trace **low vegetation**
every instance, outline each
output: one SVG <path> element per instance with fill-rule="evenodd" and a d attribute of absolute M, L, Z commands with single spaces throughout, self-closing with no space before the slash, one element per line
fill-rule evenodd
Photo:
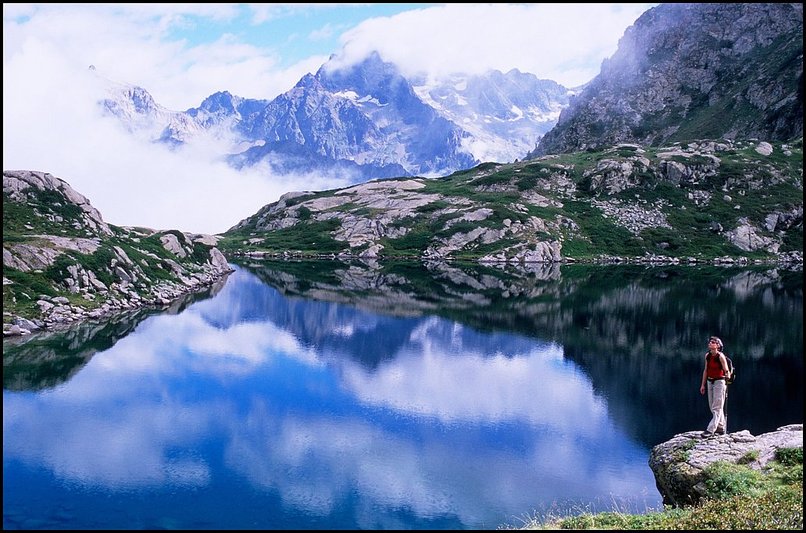
<path fill-rule="evenodd" d="M 212 242 L 177 230 L 162 231 L 106 224 L 97 212 L 92 209 L 82 196 L 58 178 L 42 173 L 27 171 L 4 171 L 3 214 L 3 247 L 4 251 L 3 288 L 3 316 L 4 332 L 8 326 L 42 327 L 41 319 L 51 311 L 57 315 L 52 322 L 68 322 L 78 318 L 106 313 L 111 309 L 136 307 L 165 301 L 179 293 L 207 282 L 224 269 L 222 258 L 213 266 Z"/>
<path fill-rule="evenodd" d="M 685 508 L 666 507 L 663 511 L 634 514 L 615 512 L 570 514 L 566 516 L 545 516 L 528 518 L 521 527 L 507 526 L 502 529 L 522 529 L 543 530 L 566 529 L 707 530 L 778 530 L 803 529 L 803 448 L 785 448 L 778 450 L 775 461 L 770 462 L 766 470 L 760 472 L 742 464 L 737 465 L 724 462 L 713 463 L 706 470 L 708 495 L 699 505 Z"/>

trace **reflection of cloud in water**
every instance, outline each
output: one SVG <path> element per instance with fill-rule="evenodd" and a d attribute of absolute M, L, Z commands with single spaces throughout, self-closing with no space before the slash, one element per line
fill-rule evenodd
<path fill-rule="evenodd" d="M 574 364 L 564 362 L 562 349 L 555 345 L 533 348 L 528 353 L 492 354 L 472 351 L 470 343 L 464 344 L 456 340 L 462 333 L 457 330 L 455 338 L 446 342 L 440 335 L 428 335 L 429 326 L 439 327 L 440 320 L 428 319 L 416 330 L 405 350 L 371 373 L 359 366 L 346 364 L 342 376 L 345 386 L 363 402 L 400 411 L 436 417 L 442 421 L 497 422 L 504 420 L 520 420 L 554 428 L 559 431 L 585 429 L 597 431 L 597 425 L 591 426 L 591 421 L 604 419 L 606 413 L 603 401 L 594 395 L 587 378 L 579 373 Z M 462 353 L 456 355 L 457 345 Z"/>
<path fill-rule="evenodd" d="M 323 516 L 334 510 L 340 501 L 356 493 L 363 497 L 357 506 L 367 512 L 359 519 L 359 527 L 394 527 L 393 509 L 409 509 L 419 516 L 430 518 L 456 516 L 466 525 L 480 524 L 491 511 L 500 516 L 514 516 L 535 507 L 535 502 L 609 494 L 634 497 L 634 480 L 645 476 L 646 465 L 624 459 L 625 471 L 616 477 L 602 467 L 602 456 L 590 453 L 589 444 L 575 434 L 552 431 L 528 439 L 524 450 L 490 443 L 483 449 L 460 447 L 451 435 L 436 433 L 424 442 L 405 433 L 387 431 L 365 419 L 338 419 L 287 417 L 278 426 L 269 406 L 258 404 L 252 406 L 248 423 L 232 424 L 232 441 L 226 452 L 226 463 L 258 487 L 277 491 L 285 504 Z M 610 448 L 625 447 L 618 437 L 613 437 Z M 384 509 L 390 510 L 390 516 L 380 516 Z M 636 453 L 627 446 L 624 453 Z"/>
<path fill-rule="evenodd" d="M 438 319 L 425 319 L 415 328 L 404 347 L 371 372 L 351 358 L 318 354 L 270 322 L 251 322 L 216 329 L 192 307 L 180 315 L 151 317 L 138 330 L 95 358 L 71 380 L 59 388 L 36 395 L 4 395 L 4 436 L 14 433 L 34 435 L 4 446 L 4 457 L 46 466 L 62 479 L 116 489 L 161 486 L 199 487 L 209 485 L 218 457 L 192 452 L 173 457 L 172 450 L 200 450 L 210 439 L 225 442 L 224 463 L 258 489 L 276 491 L 285 505 L 323 517 L 350 500 L 359 528 L 407 527 L 396 514 L 404 510 L 425 518 L 456 517 L 466 526 L 477 527 L 491 516 L 517 516 L 542 502 L 570 498 L 587 502 L 604 494 L 632 495 L 636 479 L 652 479 L 639 451 L 609 424 L 603 403 L 594 395 L 586 378 L 564 360 L 561 348 L 549 345 L 505 353 L 486 353 L 486 344 L 474 344 L 463 327 Z M 329 389 L 329 379 L 317 380 L 318 389 L 306 389 L 304 373 L 281 376 L 300 397 L 289 405 L 281 393 L 269 393 L 248 380 L 265 374 L 269 388 L 282 374 L 275 361 L 292 359 L 322 375 L 335 376 L 338 392 Z M 223 384 L 207 396 L 198 380 L 213 377 Z M 345 400 L 344 411 L 329 415 L 323 412 Z M 613 465 L 628 465 L 620 475 L 613 475 Z M 452 326 L 454 335 L 445 337 L 439 331 Z M 604 453 L 590 453 L 593 446 L 601 446 Z M 345 390 L 354 398 L 337 397 Z"/>
<path fill-rule="evenodd" d="M 309 365 L 320 365 L 315 353 L 302 347 L 294 336 L 268 322 L 236 324 L 227 328 L 217 328 L 208 323 L 198 314 L 191 310 L 179 315 L 154 317 L 143 324 L 139 335 L 132 335 L 122 340 L 107 354 L 96 357 L 98 363 L 111 372 L 128 375 L 132 372 L 151 372 L 158 371 L 168 374 L 187 371 L 188 367 L 197 372 L 221 376 L 249 374 L 261 365 L 269 363 L 275 355 L 292 356 Z M 186 357 L 177 357 L 182 352 Z"/>
<path fill-rule="evenodd" d="M 190 446 L 209 433 L 212 419 L 216 417 L 216 405 L 185 406 L 171 402 L 101 406 L 89 402 L 69 417 L 64 417 L 53 401 L 58 393 L 35 402 L 19 397 L 5 397 L 3 409 L 4 435 L 18 431 L 43 437 L 27 437 L 24 446 L 12 446 L 19 440 L 4 441 L 4 456 L 30 463 L 42 463 L 60 478 L 85 485 L 119 489 L 164 485 L 192 487 L 206 485 L 210 478 L 209 467 L 203 459 L 191 457 L 169 457 L 168 449 Z M 58 441 L 47 437 L 54 434 L 60 435 Z"/>

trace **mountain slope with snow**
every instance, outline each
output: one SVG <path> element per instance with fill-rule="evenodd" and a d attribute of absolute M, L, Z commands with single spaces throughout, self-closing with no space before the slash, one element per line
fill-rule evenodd
<path fill-rule="evenodd" d="M 510 162 L 524 157 L 556 123 L 562 110 L 568 105 L 572 91 L 551 80 L 542 80 L 533 75 L 513 69 L 505 74 L 495 70 L 482 75 L 469 76 L 455 75 L 446 80 L 430 84 L 423 80 L 414 88 L 419 96 L 442 115 L 461 127 L 468 133 L 465 147 L 478 161 Z"/>
<path fill-rule="evenodd" d="M 459 75 L 429 86 L 421 80 L 408 80 L 397 67 L 374 52 L 353 65 L 337 67 L 335 60 L 328 61 L 314 74 L 306 74 L 293 88 L 271 100 L 246 99 L 221 90 L 205 99 L 199 107 L 174 112 L 158 105 L 143 87 L 110 83 L 108 97 L 101 102 L 106 112 L 118 118 L 133 133 L 174 148 L 204 142 L 237 169 L 263 164 L 277 174 L 313 171 L 346 174 L 353 183 L 381 177 L 408 176 L 437 176 L 472 167 L 483 161 L 511 162 L 526 155 L 555 123 L 561 110 L 568 105 L 570 91 L 557 83 L 513 70 L 505 74 L 496 71 L 474 76 Z"/>

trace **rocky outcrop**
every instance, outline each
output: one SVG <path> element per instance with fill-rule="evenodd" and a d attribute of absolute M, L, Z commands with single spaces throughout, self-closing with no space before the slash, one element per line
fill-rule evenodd
<path fill-rule="evenodd" d="M 560 115 L 557 125 L 540 140 L 532 156 L 589 150 L 624 142 L 658 146 L 669 142 L 705 138 L 720 139 L 758 138 L 785 142 L 803 135 L 803 4 L 747 3 L 668 3 L 649 9 L 625 32 L 614 55 L 603 62 L 601 71 Z M 758 149 L 762 153 L 770 147 L 761 145 Z"/>
<path fill-rule="evenodd" d="M 650 453 L 649 465 L 655 476 L 657 487 L 663 498 L 664 504 L 676 506 L 684 506 L 698 503 L 706 494 L 705 482 L 706 478 L 705 467 L 717 461 L 723 461 L 735 464 L 743 464 L 755 470 L 763 471 L 769 462 L 775 459 L 776 450 L 783 448 L 803 448 L 803 424 L 795 424 L 780 427 L 776 431 L 753 437 L 747 430 L 702 439 L 699 431 L 678 434 L 668 441 L 654 447 Z"/>
<path fill-rule="evenodd" d="M 49 221 L 60 223 L 65 221 L 64 216 L 54 211 L 53 207 L 75 206 L 79 208 L 77 213 L 72 213 L 71 225 L 77 229 L 85 228 L 91 232 L 108 236 L 112 236 L 112 230 L 103 220 L 100 213 L 92 206 L 87 198 L 77 192 L 64 181 L 48 173 L 33 171 L 3 171 L 3 192 L 14 202 L 27 202 L 33 197 L 39 197 L 53 191 L 64 199 L 64 205 L 49 205 L 44 202 L 39 206 L 43 212 L 35 211 Z"/>
<path fill-rule="evenodd" d="M 174 230 L 162 231 L 114 226 L 103 221 L 101 215 L 84 196 L 75 191 L 64 181 L 47 173 L 31 171 L 4 171 L 4 230 L 3 235 L 4 335 L 21 335 L 37 329 L 47 329 L 76 321 L 110 315 L 119 311 L 150 306 L 166 306 L 180 296 L 210 285 L 232 270 L 222 253 L 215 247 L 217 237 L 182 232 Z"/>
<path fill-rule="evenodd" d="M 433 260 L 470 257 L 483 262 L 527 263 L 572 261 L 598 247 L 599 257 L 608 260 L 625 260 L 619 249 L 630 252 L 629 261 L 702 261 L 703 251 L 724 251 L 721 257 L 802 260 L 802 251 L 793 249 L 802 237 L 802 144 L 706 140 L 653 148 L 623 143 L 598 152 L 546 156 L 537 160 L 506 165 L 487 163 L 468 171 L 437 179 L 420 178 L 379 180 L 332 191 L 288 193 L 230 229 L 230 246 L 237 242 L 235 253 L 258 253 L 269 248 L 276 254 L 345 256 L 375 258 L 404 255 Z"/>

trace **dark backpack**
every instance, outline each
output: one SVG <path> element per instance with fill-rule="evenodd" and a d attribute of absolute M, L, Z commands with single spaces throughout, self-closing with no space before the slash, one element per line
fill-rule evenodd
<path fill-rule="evenodd" d="M 734 365 L 731 358 L 726 355 L 725 357 L 730 373 L 728 377 L 727 376 L 725 380 L 727 385 L 733 384 L 736 376 L 735 369 Z"/>

